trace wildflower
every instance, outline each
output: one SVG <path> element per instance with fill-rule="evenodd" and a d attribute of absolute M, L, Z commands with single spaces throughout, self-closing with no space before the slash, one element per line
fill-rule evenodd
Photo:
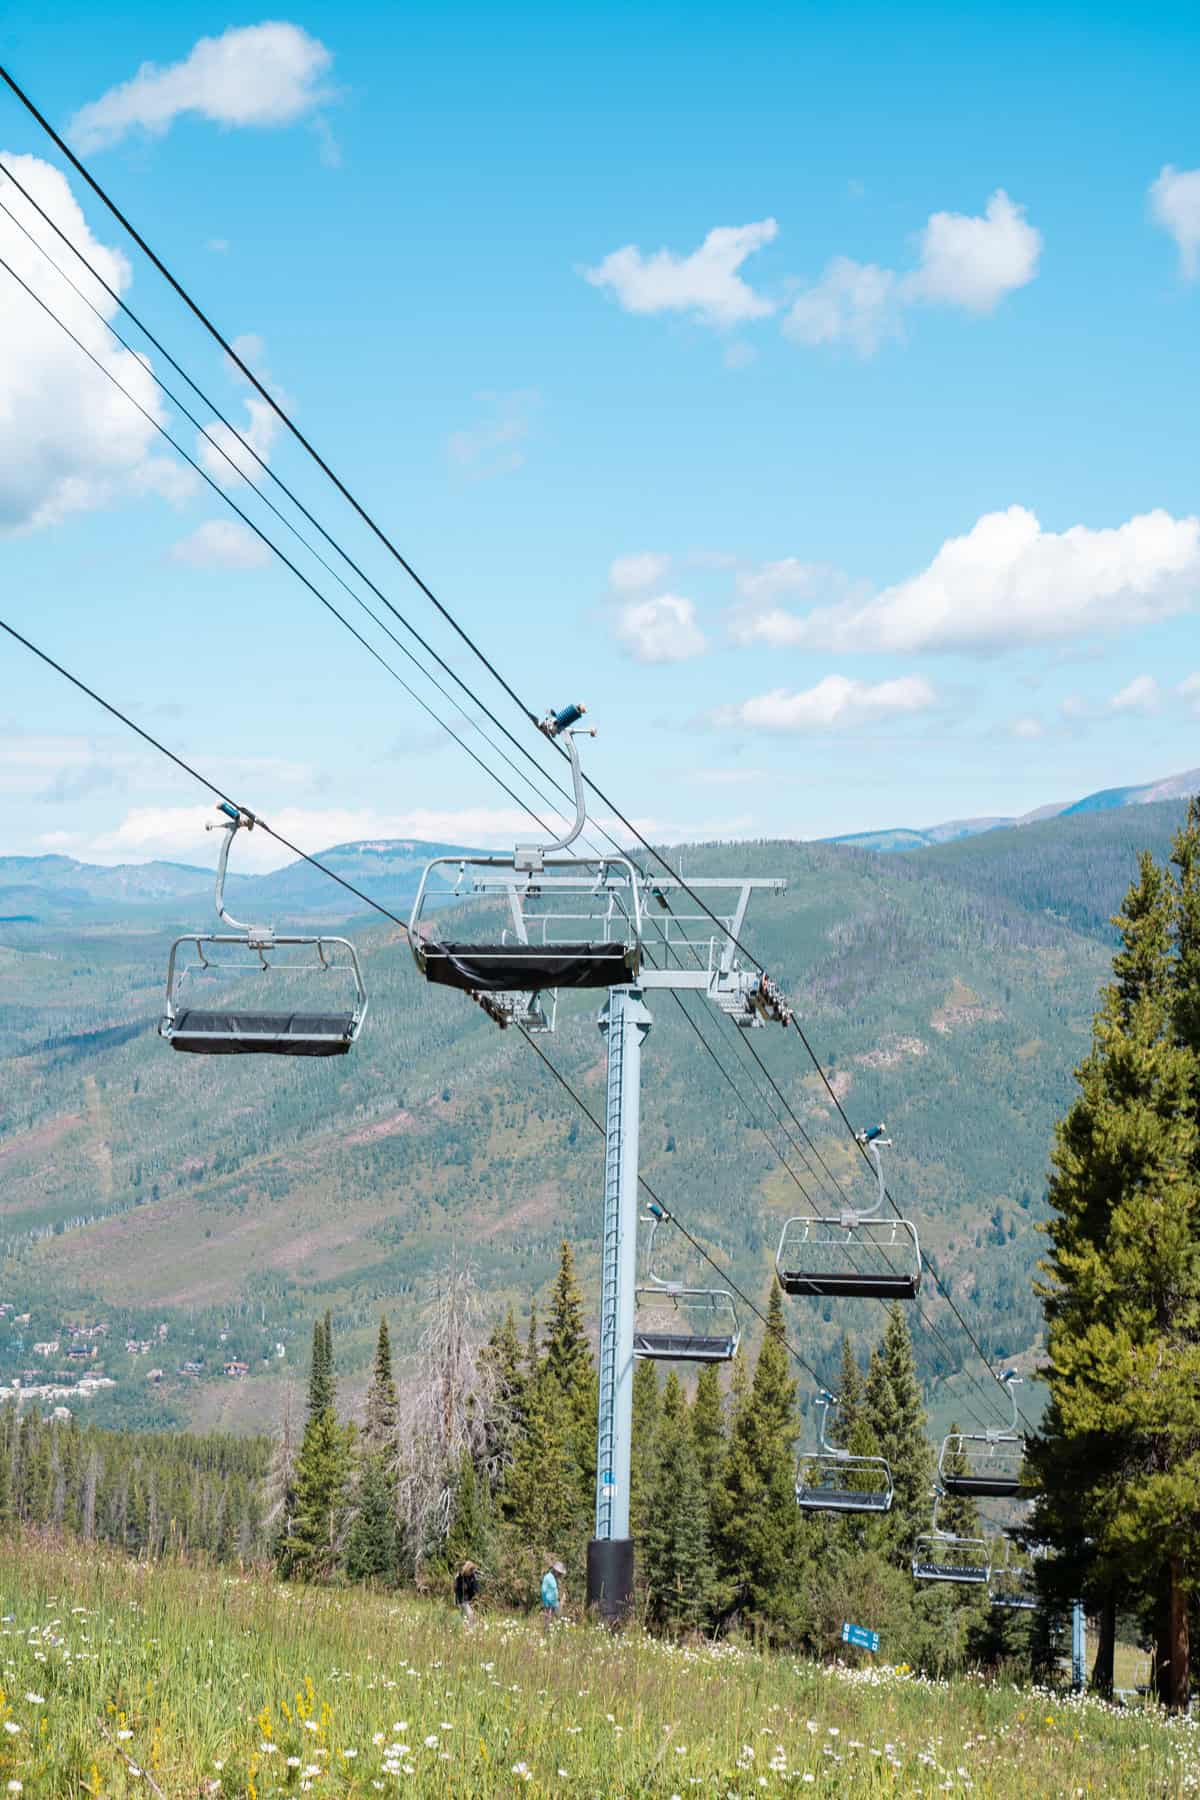
<path fill-rule="evenodd" d="M 38 1694 L 28 1691 L 25 1695 L 25 1699 L 29 1704 L 38 1705 L 44 1704 L 44 1697 Z"/>
<path fill-rule="evenodd" d="M 301 1765 L 301 1759 L 295 1755 L 287 1757 L 287 1766 L 291 1768 L 299 1768 Z"/>
<path fill-rule="evenodd" d="M 351 1747 L 344 1750 L 341 1753 L 344 1760 L 349 1760 L 357 1757 L 358 1752 L 356 1748 Z"/>
<path fill-rule="evenodd" d="M 117 1733 L 118 1739 L 124 1741 L 132 1739 L 134 1733 L 128 1728 L 122 1728 Z"/>
<path fill-rule="evenodd" d="M 512 1773 L 520 1779 L 527 1782 L 532 1779 L 531 1771 L 523 1760 L 512 1765 Z"/>
<path fill-rule="evenodd" d="M 430 1734 L 425 1737 L 423 1741 L 426 1747 L 432 1748 L 438 1746 L 439 1740 L 436 1734 Z"/>
<path fill-rule="evenodd" d="M 20 1725 L 16 1722 L 12 1720 L 4 1720 L 4 1730 L 10 1734 L 17 1734 L 20 1730 Z"/>
<path fill-rule="evenodd" d="M 8 1782 L 7 1787 L 7 1792 L 18 1794 L 23 1792 L 23 1783 L 19 1780 L 15 1779 Z"/>

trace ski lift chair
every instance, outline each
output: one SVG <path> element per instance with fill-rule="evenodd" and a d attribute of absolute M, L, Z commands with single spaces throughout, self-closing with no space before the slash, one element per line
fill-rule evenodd
<path fill-rule="evenodd" d="M 938 1461 L 938 1481 L 945 1494 L 969 1498 L 1021 1498 L 1029 1492 L 1022 1478 L 1026 1452 L 1025 1438 L 1017 1431 L 1018 1411 L 1015 1390 L 1021 1379 L 1014 1370 L 1008 1370 L 998 1378 L 1012 1405 L 1012 1420 L 1006 1427 L 977 1433 L 951 1433 L 944 1439 Z"/>
<path fill-rule="evenodd" d="M 828 1410 L 838 1405 L 838 1399 L 823 1389 L 816 1403 L 820 1414 L 818 1450 L 801 1458 L 795 1492 L 797 1504 L 802 1510 L 848 1514 L 883 1514 L 890 1510 L 895 1492 L 890 1465 L 884 1457 L 856 1455 L 827 1441 Z"/>
<path fill-rule="evenodd" d="M 530 1029 L 552 1029 L 551 1010 L 541 997 L 562 988 L 599 989 L 635 981 L 641 963 L 641 888 L 632 864 L 623 856 L 583 858 L 566 854 L 586 825 L 586 801 L 573 728 L 585 709 L 574 704 L 540 722 L 545 735 L 566 745 L 571 767 L 577 816 L 567 833 L 548 845 L 518 845 L 510 856 L 439 857 L 425 867 L 410 919 L 409 943 L 418 967 L 429 982 L 454 987 L 473 995 L 498 1023 L 520 1022 Z M 508 900 L 512 925 L 480 942 L 441 935 L 440 914 L 422 922 L 441 871 L 457 868 L 453 891 L 496 896 Z"/>
<path fill-rule="evenodd" d="M 356 949 L 347 938 L 276 933 L 273 928 L 244 925 L 229 915 L 224 906 L 224 887 L 231 844 L 239 829 L 253 829 L 255 816 L 223 801 L 218 808 L 226 821 L 206 827 L 226 833 L 219 855 L 215 889 L 216 912 L 229 932 L 189 934 L 174 941 L 169 957 L 165 1011 L 158 1032 L 176 1051 L 207 1055 L 261 1054 L 317 1057 L 345 1055 L 356 1041 L 367 1011 L 367 997 Z M 255 1006 L 184 1004 L 189 994 L 229 976 L 256 981 L 275 974 L 332 975 L 339 972 L 351 974 L 355 996 L 319 1011 L 263 1010 Z M 278 949 L 314 949 L 315 962 L 275 957 Z M 205 953 L 218 946 L 231 946 L 252 953 L 252 961 Z M 197 963 L 181 966 L 180 952 L 187 946 L 195 948 Z"/>
<path fill-rule="evenodd" d="M 1005 1533 L 1005 1550 L 1002 1564 L 993 1570 L 991 1581 L 991 1605 L 1001 1609 L 1027 1611 L 1037 1610 L 1038 1602 L 1038 1591 L 1032 1562 L 1022 1562 L 1014 1558 L 1014 1544 L 1010 1533 Z"/>
<path fill-rule="evenodd" d="M 882 1124 L 857 1135 L 874 1164 L 878 1183 L 877 1199 L 862 1211 L 847 1207 L 837 1217 L 797 1216 L 784 1222 L 776 1258 L 777 1278 L 787 1294 L 842 1298 L 861 1297 L 894 1300 L 914 1299 L 920 1290 L 922 1261 L 916 1225 L 904 1218 L 880 1216 L 886 1194 L 880 1149 L 890 1144 Z"/>
<path fill-rule="evenodd" d="M 659 1224 L 669 1221 L 670 1215 L 656 1203 L 650 1203 L 650 1230 L 646 1253 L 646 1276 L 635 1292 L 634 1356 L 640 1360 L 712 1362 L 728 1362 L 736 1355 L 740 1342 L 740 1328 L 732 1294 L 726 1289 L 689 1287 L 654 1273 L 654 1243 Z"/>
<path fill-rule="evenodd" d="M 917 1536 L 912 1557 L 912 1574 L 915 1581 L 986 1587 L 990 1583 L 992 1551 L 988 1540 L 983 1537 L 966 1536 L 940 1529 L 937 1524 L 938 1505 L 945 1495 L 941 1488 L 935 1488 L 931 1529 Z"/>

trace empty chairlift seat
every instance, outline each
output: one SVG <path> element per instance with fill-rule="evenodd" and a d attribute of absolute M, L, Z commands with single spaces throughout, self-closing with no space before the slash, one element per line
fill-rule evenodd
<path fill-rule="evenodd" d="M 670 1222 L 671 1215 L 657 1202 L 652 1202 L 641 1223 L 650 1226 L 645 1248 L 643 1280 L 635 1289 L 634 1354 L 639 1360 L 713 1362 L 727 1362 L 736 1355 L 740 1342 L 740 1328 L 732 1292 L 722 1288 L 705 1288 L 666 1278 L 656 1270 L 656 1236 L 659 1226 Z"/>
<path fill-rule="evenodd" d="M 938 1465 L 938 1482 L 943 1492 L 953 1496 L 978 1499 L 987 1498 L 1021 1499 L 1030 1492 L 1025 1477 L 1026 1444 L 1024 1438 L 1016 1429 L 1018 1413 L 1015 1388 L 1021 1380 L 1013 1369 L 998 1378 L 1012 1406 L 1011 1424 L 1003 1429 L 991 1429 L 974 1433 L 951 1433 L 943 1440 Z"/>
<path fill-rule="evenodd" d="M 916 1225 L 904 1218 L 880 1216 L 886 1192 L 879 1149 L 888 1144 L 883 1125 L 859 1134 L 859 1140 L 873 1161 L 879 1190 L 874 1204 L 861 1210 L 846 1207 L 838 1216 L 800 1215 L 785 1221 L 776 1256 L 777 1277 L 783 1290 L 793 1296 L 911 1300 L 919 1293 L 922 1264 Z"/>
<path fill-rule="evenodd" d="M 797 1504 L 802 1510 L 846 1514 L 884 1514 L 890 1510 L 894 1495 L 894 1483 L 889 1463 L 882 1457 L 853 1454 L 845 1448 L 830 1444 L 827 1438 L 828 1413 L 838 1405 L 837 1398 L 823 1390 L 817 1401 L 820 1417 L 818 1450 L 801 1457 L 795 1491 Z"/>
<path fill-rule="evenodd" d="M 357 953 L 348 938 L 276 933 L 272 928 L 240 925 L 224 908 L 224 886 L 230 847 L 238 829 L 253 827 L 254 818 L 223 802 L 224 821 L 214 828 L 225 831 L 216 877 L 216 911 L 229 932 L 189 934 L 174 941 L 169 956 L 165 1013 L 158 1030 L 176 1051 L 204 1055 L 337 1056 L 347 1054 L 359 1035 L 368 1003 Z M 297 977 L 309 989 L 319 986 L 325 1005 L 298 1010 L 280 1003 Z M 267 987 L 275 1003 L 267 1009 L 246 1000 L 246 989 Z M 233 998 L 220 1005 L 217 998 L 234 983 Z M 195 953 L 194 959 L 184 959 L 189 946 Z M 313 952 L 296 958 L 290 951 Z"/>
<path fill-rule="evenodd" d="M 641 891 L 635 868 L 624 855 L 583 857 L 567 853 L 587 825 L 583 781 L 575 741 L 583 706 L 571 706 L 541 721 L 544 735 L 566 747 L 572 773 L 576 819 L 563 836 L 548 845 L 518 845 L 511 854 L 436 857 L 425 867 L 410 917 L 409 942 L 416 964 L 428 981 L 472 994 L 500 1026 L 516 1021 L 529 1029 L 552 1029 L 555 995 L 561 989 L 605 989 L 635 981 L 641 961 Z M 495 902 L 508 918 L 501 929 L 492 918 L 475 939 L 464 934 L 462 912 L 449 910 L 448 902 L 470 896 Z M 518 996 L 516 1000 L 490 1004 L 495 996 Z M 442 919 L 450 918 L 453 927 L 443 934 Z"/>
<path fill-rule="evenodd" d="M 912 1557 L 912 1576 L 917 1582 L 988 1586 L 991 1577 L 992 1549 L 988 1540 L 980 1536 L 958 1534 L 938 1527 L 938 1508 L 945 1495 L 940 1488 L 935 1490 L 934 1506 L 930 1530 L 917 1536 Z"/>

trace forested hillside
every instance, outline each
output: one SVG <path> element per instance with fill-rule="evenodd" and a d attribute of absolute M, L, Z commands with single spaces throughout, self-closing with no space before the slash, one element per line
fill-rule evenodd
<path fill-rule="evenodd" d="M 315 1311 L 333 1308 L 347 1373 L 365 1368 L 380 1306 L 392 1312 L 401 1376 L 416 1291 L 451 1258 L 470 1261 L 497 1305 L 524 1308 L 550 1278 L 562 1236 L 576 1244 L 586 1292 L 595 1284 L 601 1195 L 601 1140 L 516 1032 L 500 1033 L 464 996 L 424 986 L 396 929 L 358 917 L 349 926 L 363 953 L 372 1009 L 356 1052 L 336 1063 L 174 1056 L 155 1034 L 170 938 L 206 915 L 191 896 L 130 913 L 0 924 L 0 1302 L 0 1381 L 25 1373 L 45 1382 L 67 1355 L 69 1329 L 105 1325 L 89 1364 L 117 1382 L 88 1402 L 88 1418 L 199 1426 L 272 1424 Z M 1040 1318 L 1030 1287 L 1052 1127 L 1065 1105 L 1113 944 L 1109 925 L 1143 845 L 1163 856 L 1183 808 L 1172 803 L 1061 819 L 896 857 L 792 842 L 688 848 L 686 869 L 786 876 L 787 896 L 756 900 L 746 937 L 785 986 L 853 1121 L 886 1120 L 894 1138 L 888 1176 L 989 1355 L 1032 1365 Z M 766 1293 L 780 1222 L 806 1204 L 756 1121 L 771 1125 L 728 1021 L 690 1004 L 752 1106 L 745 1111 L 670 999 L 661 996 L 646 1054 L 643 1172 L 757 1296 Z M 757 1031 L 753 1043 L 839 1178 L 864 1180 L 794 1032 Z M 604 1065 L 595 998 L 564 998 L 550 1052 L 595 1112 L 602 1101 Z M 790 1301 L 787 1319 L 797 1342 L 830 1376 L 843 1323 L 862 1349 L 879 1334 L 878 1308 Z M 916 1346 L 938 1418 L 963 1399 L 945 1348 L 913 1317 Z M 929 1316 L 957 1344 L 944 1304 L 931 1296 Z"/>

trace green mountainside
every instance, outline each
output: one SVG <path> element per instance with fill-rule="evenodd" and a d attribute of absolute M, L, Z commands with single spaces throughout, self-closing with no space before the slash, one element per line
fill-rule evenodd
<path fill-rule="evenodd" d="M 344 1367 L 363 1374 L 379 1310 L 389 1311 L 402 1374 L 427 1282 L 453 1257 L 473 1265 L 490 1304 L 525 1311 L 550 1278 L 562 1236 L 575 1243 L 587 1291 L 595 1291 L 602 1187 L 601 1139 L 516 1031 L 500 1032 L 463 995 L 425 985 L 395 927 L 353 920 L 372 1001 L 361 1042 L 346 1060 L 209 1059 L 174 1055 L 156 1035 L 170 938 L 204 919 L 204 905 L 159 894 L 152 904 L 0 924 L 0 1380 L 73 1381 L 82 1366 L 115 1382 L 85 1403 L 96 1422 L 254 1427 L 275 1422 L 285 1379 L 303 1366 L 313 1313 L 333 1308 Z M 788 894 L 755 901 L 745 935 L 786 989 L 853 1122 L 886 1121 L 894 1138 L 888 1178 L 990 1358 L 1034 1370 L 1040 1313 L 1030 1288 L 1052 1124 L 1066 1103 L 1114 941 L 1109 924 L 1143 845 L 1163 856 L 1184 809 L 1176 801 L 1056 819 L 889 857 L 841 846 L 785 842 L 692 847 L 681 853 L 689 871 L 783 875 Z M 669 996 L 658 994 L 644 1063 L 643 1174 L 757 1298 L 766 1294 L 781 1222 L 806 1203 Z M 795 1034 L 769 1027 L 752 1041 L 836 1176 L 866 1198 L 866 1177 Z M 917 1348 L 939 1422 L 973 1404 L 963 1334 L 933 1290 L 921 1300 L 944 1343 L 913 1316 Z M 549 1052 L 598 1116 L 605 1074 L 596 997 L 564 995 Z M 881 1330 L 877 1305 L 789 1300 L 792 1339 L 831 1381 L 843 1327 L 865 1347 Z M 731 1022 L 691 1001 L 698 1023 L 747 1096 L 761 1083 Z M 797 1151 L 786 1157 L 815 1195 Z"/>

